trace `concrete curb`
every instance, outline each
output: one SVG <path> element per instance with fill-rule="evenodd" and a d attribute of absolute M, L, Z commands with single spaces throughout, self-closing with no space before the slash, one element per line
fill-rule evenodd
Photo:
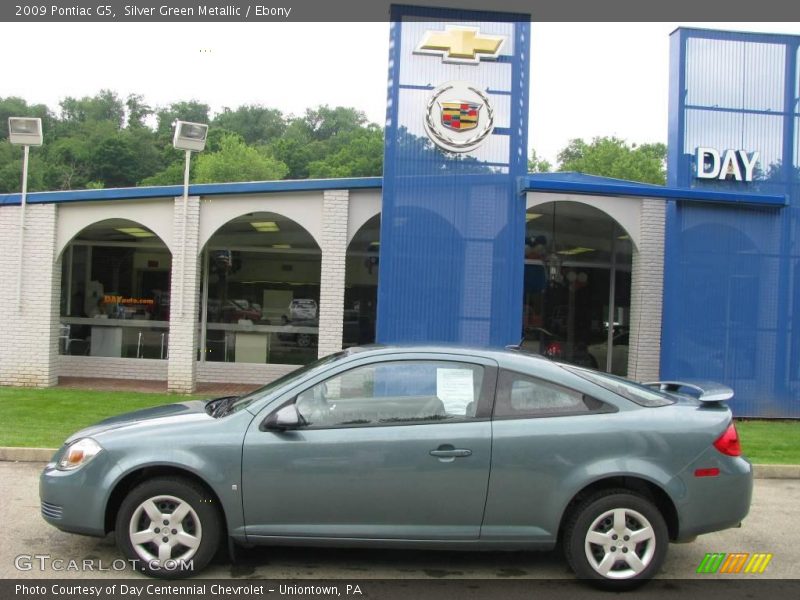
<path fill-rule="evenodd" d="M 800 465 L 754 465 L 754 474 L 755 478 L 764 479 L 800 479 Z"/>
<path fill-rule="evenodd" d="M 8 447 L 0 447 L 0 461 L 27 462 L 48 462 L 56 451 L 56 449 L 40 448 Z M 754 477 L 757 479 L 800 479 L 800 465 L 766 465 L 756 464 L 754 467 Z"/>
<path fill-rule="evenodd" d="M 9 447 L 0 447 L 0 461 L 35 462 L 48 462 L 54 454 L 56 450 L 47 448 Z"/>

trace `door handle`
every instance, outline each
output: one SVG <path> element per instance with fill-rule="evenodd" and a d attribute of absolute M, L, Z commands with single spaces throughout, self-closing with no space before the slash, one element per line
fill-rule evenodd
<path fill-rule="evenodd" d="M 442 458 L 446 458 L 467 457 L 472 454 L 471 450 L 467 449 L 457 449 L 439 449 L 430 451 L 430 455 L 435 457 Z"/>

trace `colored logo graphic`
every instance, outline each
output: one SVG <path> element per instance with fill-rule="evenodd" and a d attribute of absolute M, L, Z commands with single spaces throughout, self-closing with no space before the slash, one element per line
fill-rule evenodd
<path fill-rule="evenodd" d="M 477 65 L 483 59 L 494 60 L 498 58 L 500 50 L 505 40 L 503 36 L 481 34 L 478 28 L 466 27 L 448 27 L 443 31 L 427 31 L 422 41 L 414 52 L 418 54 L 428 54 L 441 56 L 443 62 L 449 63 Z"/>
<path fill-rule="evenodd" d="M 450 152 L 459 153 L 468 152 L 480 146 L 491 134 L 494 128 L 494 110 L 486 93 L 473 84 L 461 81 L 453 81 L 441 85 L 434 89 L 427 103 L 424 122 L 425 130 L 429 138 L 439 147 Z"/>
<path fill-rule="evenodd" d="M 696 572 L 704 574 L 760 574 L 765 571 L 773 556 L 771 553 L 707 553 L 698 567 Z"/>
<path fill-rule="evenodd" d="M 441 122 L 446 128 L 457 131 L 464 131 L 474 129 L 478 123 L 478 111 L 482 108 L 480 104 L 469 103 L 465 102 L 444 102 L 440 103 L 442 113 Z"/>

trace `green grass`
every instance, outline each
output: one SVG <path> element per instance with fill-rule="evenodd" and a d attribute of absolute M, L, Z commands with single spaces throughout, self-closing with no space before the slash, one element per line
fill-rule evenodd
<path fill-rule="evenodd" d="M 52 388 L 37 389 L 0 387 L 0 446 L 57 448 L 67 437 L 78 430 L 110 416 L 152 406 L 183 401 L 191 397 L 167 394 L 101 391 Z"/>
<path fill-rule="evenodd" d="M 800 421 L 771 421 L 745 420 L 736 422 L 736 427 L 740 437 L 743 454 L 752 462 L 758 464 L 800 464 Z"/>
<path fill-rule="evenodd" d="M 152 393 L 96 391 L 54 388 L 37 389 L 0 387 L 0 446 L 35 447 L 57 447 L 72 433 L 107 417 L 147 407 L 186 400 L 186 396 Z M 736 422 L 744 453 L 753 463 L 766 464 L 800 464 L 800 421 L 767 421 L 745 420 Z"/>

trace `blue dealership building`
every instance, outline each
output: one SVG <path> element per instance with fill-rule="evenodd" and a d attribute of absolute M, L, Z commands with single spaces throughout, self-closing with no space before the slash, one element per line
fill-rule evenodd
<path fill-rule="evenodd" d="M 527 174 L 529 70 L 537 64 L 530 55 L 530 16 L 395 6 L 392 13 L 384 172 L 381 178 L 190 185 L 186 199 L 180 186 L 33 193 L 23 207 L 19 193 L 0 197 L 0 311 L 10 343 L 0 346 L 0 384 L 46 386 L 71 375 L 161 380 L 172 391 L 189 392 L 203 382 L 260 383 L 343 347 L 366 343 L 440 342 L 499 347 L 517 343 L 550 356 L 640 380 L 697 379 L 721 381 L 737 391 L 731 406 L 738 416 L 800 418 L 800 37 L 679 28 L 670 36 L 668 182 L 665 187 L 574 173 Z M 19 237 L 22 212 L 28 226 Z"/>

